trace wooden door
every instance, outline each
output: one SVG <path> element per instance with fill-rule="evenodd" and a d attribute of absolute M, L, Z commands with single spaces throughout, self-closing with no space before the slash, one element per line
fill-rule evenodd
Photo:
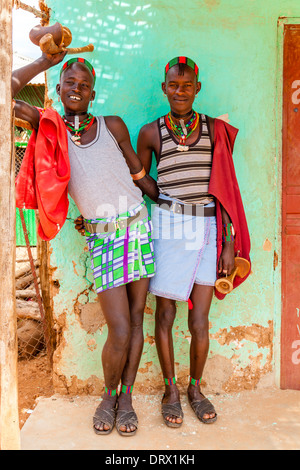
<path fill-rule="evenodd" d="M 282 314 L 281 337 L 281 388 L 300 390 L 300 25 L 285 25 L 284 34 L 283 73 L 283 131 L 282 204 Z"/>

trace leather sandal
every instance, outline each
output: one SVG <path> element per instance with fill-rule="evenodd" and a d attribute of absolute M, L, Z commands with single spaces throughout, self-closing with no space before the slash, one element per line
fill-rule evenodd
<path fill-rule="evenodd" d="M 208 399 L 203 396 L 203 400 L 195 400 L 191 401 L 189 397 L 189 402 L 198 419 L 205 424 L 209 424 L 215 422 L 217 419 L 217 414 L 213 405 Z M 205 419 L 202 417 L 206 414 L 211 414 L 215 412 L 215 416 L 212 418 Z"/>
<path fill-rule="evenodd" d="M 180 402 L 176 402 L 171 404 L 162 402 L 161 406 L 161 410 L 162 414 L 165 424 L 169 427 L 177 428 L 181 426 L 183 422 L 179 423 L 174 423 L 168 420 L 167 417 L 169 417 L 173 416 L 176 418 L 182 418 L 183 420 L 184 414 L 182 410 Z"/>
<path fill-rule="evenodd" d="M 133 411 L 122 410 L 118 410 L 116 416 L 116 427 L 119 434 L 126 437 L 135 435 L 137 431 L 138 427 L 138 419 L 136 413 Z M 121 432 L 120 427 L 125 426 L 131 426 L 129 425 L 134 425 L 136 429 L 133 431 L 128 432 L 126 431 L 122 431 Z"/>
<path fill-rule="evenodd" d="M 113 429 L 115 423 L 116 409 L 115 407 L 111 409 L 106 410 L 100 408 L 101 404 L 97 407 L 93 419 L 93 428 L 95 433 L 99 435 L 106 435 L 111 433 Z M 100 425 L 102 422 L 104 426 L 105 425 L 106 425 L 111 427 L 107 430 L 100 430 L 95 427 L 96 425 Z"/>

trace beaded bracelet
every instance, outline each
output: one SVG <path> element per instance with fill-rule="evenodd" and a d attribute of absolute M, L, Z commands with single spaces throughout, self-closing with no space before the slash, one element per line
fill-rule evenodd
<path fill-rule="evenodd" d="M 190 378 L 190 384 L 195 385 L 193 386 L 197 386 L 201 384 L 202 377 L 199 379 L 195 379 L 191 377 Z"/>
<path fill-rule="evenodd" d="M 129 386 L 122 384 L 121 391 L 122 393 L 127 394 L 131 394 L 133 390 L 133 385 Z"/>
<path fill-rule="evenodd" d="M 142 179 L 146 174 L 146 172 L 144 168 L 144 166 L 141 171 L 135 174 L 131 174 L 131 176 L 134 181 Z"/>
<path fill-rule="evenodd" d="M 234 228 L 232 223 L 227 223 L 229 224 L 223 224 L 222 236 L 223 242 L 228 241 L 226 242 L 234 241 L 234 234 L 235 236 Z"/>
<path fill-rule="evenodd" d="M 174 377 L 172 378 L 164 378 L 164 380 L 165 384 L 170 386 L 171 385 L 175 385 L 176 383 L 176 378 Z"/>
<path fill-rule="evenodd" d="M 117 393 L 117 389 L 113 390 L 108 388 L 108 387 L 105 386 L 105 393 L 109 396 L 115 396 Z"/>

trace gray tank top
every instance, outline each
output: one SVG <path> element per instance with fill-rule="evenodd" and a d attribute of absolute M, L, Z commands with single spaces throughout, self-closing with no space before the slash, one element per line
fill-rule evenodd
<path fill-rule="evenodd" d="M 107 127 L 103 115 L 97 118 L 97 131 L 95 139 L 87 145 L 83 145 L 77 146 L 71 139 L 71 135 L 68 131 L 68 148 L 71 171 L 71 175 L 68 188 L 70 195 L 74 201 L 82 215 L 87 219 L 101 218 L 106 217 L 113 217 L 137 206 L 143 201 L 141 190 L 133 184 L 129 169 L 122 152 L 116 140 Z"/>

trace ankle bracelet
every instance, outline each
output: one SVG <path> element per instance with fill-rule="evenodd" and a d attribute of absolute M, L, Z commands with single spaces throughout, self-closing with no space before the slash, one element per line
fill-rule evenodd
<path fill-rule="evenodd" d="M 108 388 L 105 386 L 105 393 L 109 396 L 115 396 L 117 392 L 117 389 L 113 390 Z"/>
<path fill-rule="evenodd" d="M 122 383 L 121 392 L 127 394 L 131 394 L 133 390 L 133 385 L 129 386 L 123 385 Z"/>
<path fill-rule="evenodd" d="M 202 377 L 199 379 L 195 379 L 191 377 L 190 378 L 190 384 L 195 385 L 193 386 L 197 386 L 201 384 Z"/>
<path fill-rule="evenodd" d="M 164 381 L 166 385 L 170 385 L 174 384 L 172 385 L 176 384 L 176 378 L 174 377 L 172 378 L 164 378 Z"/>

